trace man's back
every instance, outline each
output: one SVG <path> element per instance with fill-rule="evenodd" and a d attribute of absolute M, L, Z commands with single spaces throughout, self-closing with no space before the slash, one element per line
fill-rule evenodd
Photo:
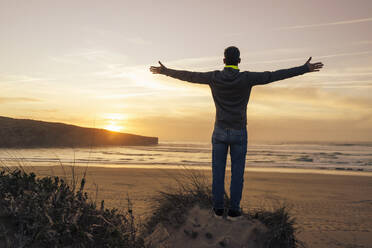
<path fill-rule="evenodd" d="M 246 111 L 252 87 L 256 85 L 260 85 L 303 74 L 309 71 L 309 69 L 305 63 L 304 65 L 296 67 L 274 71 L 254 72 L 246 71 L 240 72 L 237 66 L 226 66 L 223 70 L 219 70 L 207 72 L 194 72 L 164 68 L 162 74 L 193 83 L 203 84 L 207 84 L 210 86 L 216 108 L 216 115 L 215 124 L 221 127 L 225 128 L 240 129 L 246 126 L 247 122 Z"/>
<path fill-rule="evenodd" d="M 227 128 L 240 129 L 246 126 L 246 110 L 250 95 L 252 84 L 248 82 L 246 73 L 230 67 L 226 67 L 221 71 L 215 71 L 212 75 L 211 82 L 209 83 L 216 108 L 216 124 L 221 127 Z"/>

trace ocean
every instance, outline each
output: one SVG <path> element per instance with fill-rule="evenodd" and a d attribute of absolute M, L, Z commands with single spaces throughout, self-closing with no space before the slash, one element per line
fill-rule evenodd
<path fill-rule="evenodd" d="M 194 142 L 159 142 L 159 145 L 149 146 L 96 147 L 94 148 L 48 148 L 26 149 L 0 149 L 0 160 L 1 164 L 9 166 L 17 165 L 28 166 L 57 166 L 61 165 L 115 167 L 167 168 L 191 168 L 211 169 L 211 152 L 212 146 L 210 143 Z M 372 172 L 372 144 L 286 144 L 248 144 L 248 148 L 246 160 L 246 168 L 276 168 L 309 169 L 367 172 Z M 230 157 L 228 154 L 227 163 L 228 169 L 230 165 Z"/>

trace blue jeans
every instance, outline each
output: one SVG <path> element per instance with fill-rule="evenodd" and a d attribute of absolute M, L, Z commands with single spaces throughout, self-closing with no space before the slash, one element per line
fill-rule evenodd
<path fill-rule="evenodd" d="M 224 208 L 224 185 L 226 162 L 228 150 L 230 146 L 231 168 L 230 202 L 230 209 L 235 210 L 240 210 L 240 203 L 242 194 L 244 179 L 245 162 L 247 150 L 247 131 L 246 127 L 240 130 L 218 127 L 220 126 L 215 125 L 212 137 L 212 168 L 213 180 L 212 185 L 213 207 L 219 209 Z"/>

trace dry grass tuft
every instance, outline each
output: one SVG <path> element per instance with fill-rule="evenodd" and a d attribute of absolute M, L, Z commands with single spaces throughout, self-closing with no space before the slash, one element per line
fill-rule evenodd
<path fill-rule="evenodd" d="M 162 223 L 166 226 L 179 227 L 185 222 L 188 210 L 197 204 L 203 208 L 212 209 L 212 192 L 207 179 L 203 173 L 196 171 L 186 171 L 186 173 L 175 179 L 178 185 L 172 190 L 160 191 L 158 195 L 154 197 L 154 203 L 155 207 L 152 215 L 148 220 L 144 227 L 144 234 L 147 235 L 151 234 L 158 223 Z M 256 210 L 252 210 L 247 213 L 242 212 L 247 218 L 256 219 L 266 225 L 269 230 L 266 246 L 268 248 L 296 248 L 305 246 L 303 243 L 296 239 L 295 235 L 296 231 L 294 218 L 290 217 L 288 210 L 285 205 L 271 211 L 262 209 Z M 229 197 L 225 192 L 225 202 L 229 202 Z"/>
<path fill-rule="evenodd" d="M 88 194 L 84 192 L 85 180 L 83 176 L 77 189 L 73 190 L 64 180 L 57 177 L 49 177 L 37 178 L 34 173 L 27 173 L 23 170 L 4 168 L 0 172 L 0 218 L 3 220 L 0 225 L 0 246 L 11 247 L 126 247 L 143 247 L 141 240 L 137 238 L 137 229 L 130 207 L 126 212 L 121 212 L 117 209 L 105 209 L 103 200 L 98 210 L 94 202 L 88 200 Z"/>

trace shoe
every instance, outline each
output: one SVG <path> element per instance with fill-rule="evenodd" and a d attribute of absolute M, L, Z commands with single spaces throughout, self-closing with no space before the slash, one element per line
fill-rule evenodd
<path fill-rule="evenodd" d="M 219 219 L 223 219 L 224 209 L 219 209 L 213 208 L 214 217 Z"/>
<path fill-rule="evenodd" d="M 233 221 L 239 220 L 243 218 L 242 213 L 240 210 L 235 210 L 229 209 L 227 216 L 227 219 Z"/>

